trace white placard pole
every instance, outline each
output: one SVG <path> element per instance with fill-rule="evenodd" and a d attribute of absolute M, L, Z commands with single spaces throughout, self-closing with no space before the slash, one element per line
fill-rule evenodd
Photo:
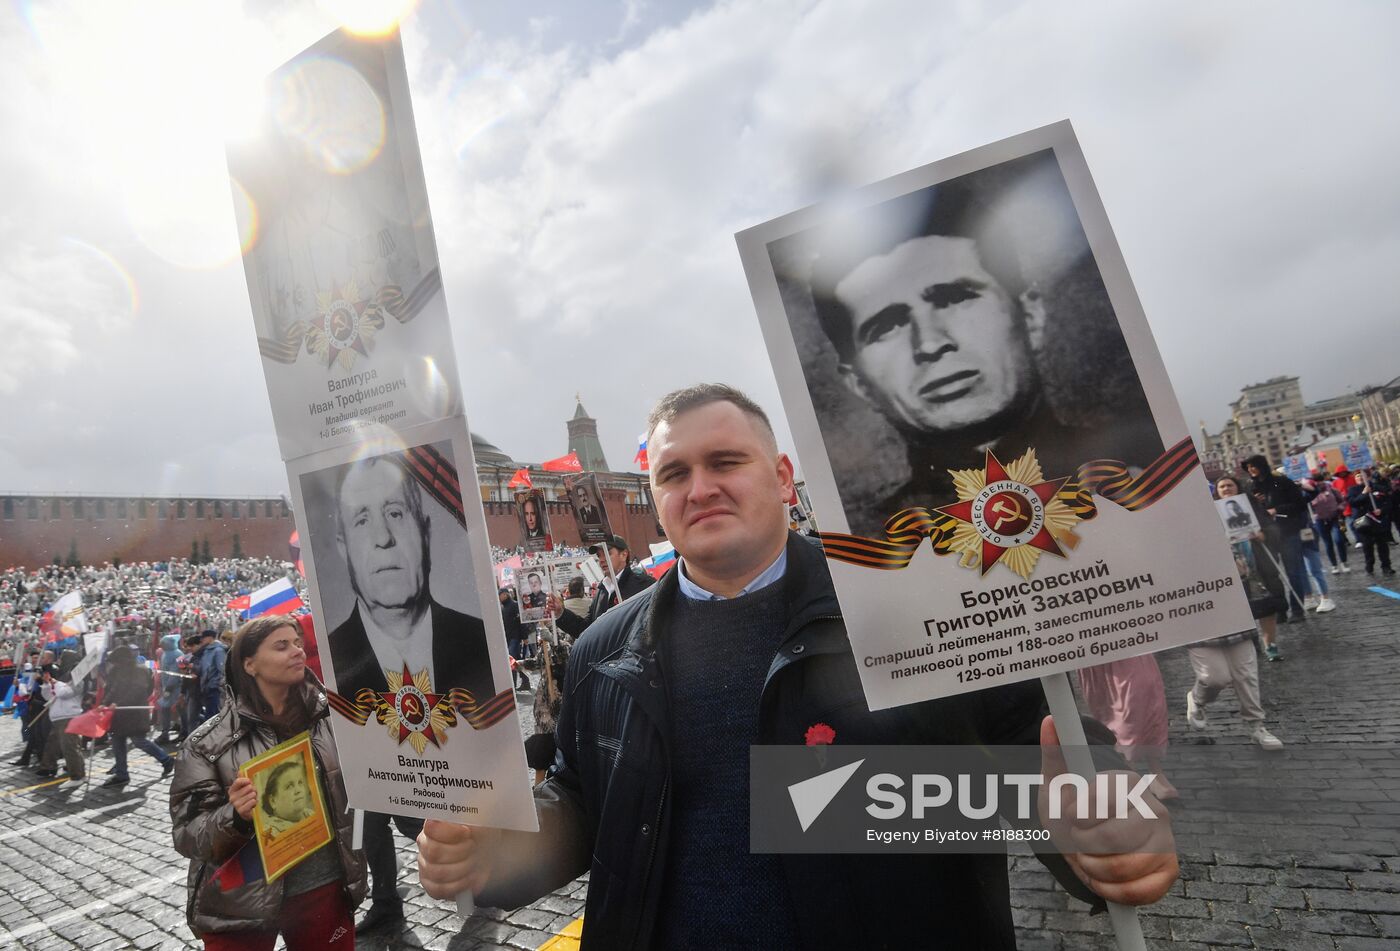
<path fill-rule="evenodd" d="M 353 851 L 359 851 L 363 849 L 363 833 L 364 811 L 359 809 L 352 809 L 352 843 L 351 847 Z"/>
<path fill-rule="evenodd" d="M 475 911 L 474 894 L 468 889 L 460 893 L 456 898 L 456 906 L 459 916 L 466 918 L 471 917 Z"/>
<path fill-rule="evenodd" d="M 1293 602 L 1302 605 L 1303 599 L 1298 591 L 1293 588 L 1281 559 L 1275 557 L 1269 549 L 1260 542 L 1256 545 L 1269 559 L 1286 590 L 1295 601 L 1286 603 L 1286 611 L 1291 613 Z M 1306 568 L 1303 579 L 1307 581 Z"/>
<path fill-rule="evenodd" d="M 1092 788 L 1097 770 L 1088 749 L 1088 744 L 1067 672 L 1061 672 L 1040 678 L 1067 765 L 1072 770 L 1086 779 Z M 1119 951 L 1146 951 L 1145 939 L 1135 907 L 1107 901 L 1108 912 Z"/>

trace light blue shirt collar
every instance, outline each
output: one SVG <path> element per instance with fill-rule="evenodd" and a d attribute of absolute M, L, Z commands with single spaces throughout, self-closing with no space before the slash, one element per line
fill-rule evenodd
<path fill-rule="evenodd" d="M 785 574 L 787 560 L 786 545 L 783 550 L 772 564 L 757 576 L 734 597 L 740 597 L 762 589 L 781 579 Z M 680 591 L 684 596 L 693 600 L 704 601 L 726 600 L 723 596 L 711 592 L 699 586 L 690 580 L 684 570 L 685 566 L 684 559 L 678 559 L 678 580 Z"/>

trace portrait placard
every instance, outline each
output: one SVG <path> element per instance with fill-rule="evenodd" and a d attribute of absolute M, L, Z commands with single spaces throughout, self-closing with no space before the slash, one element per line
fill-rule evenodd
<path fill-rule="evenodd" d="M 1217 512 L 1228 539 L 1231 543 L 1249 538 L 1261 532 L 1261 528 L 1249 500 L 1242 496 L 1215 499 Z"/>
<path fill-rule="evenodd" d="M 823 542 L 871 708 L 883 708 L 1121 659 L 1250 627 L 1249 612 L 1208 495 L 1191 475 L 1200 463 L 1070 124 L 1059 123 L 895 176 L 833 203 L 793 213 L 738 234 L 738 245 L 813 504 L 821 514 Z"/>
<path fill-rule="evenodd" d="M 290 464 L 293 504 L 298 516 L 314 617 L 326 619 L 320 656 L 335 715 L 332 720 L 350 805 L 368 810 L 518 829 L 536 828 L 519 723 L 510 683 L 504 627 L 498 610 L 483 513 L 476 493 L 463 490 L 458 473 L 473 471 L 469 437 L 460 419 L 431 424 L 409 433 L 384 432 L 373 442 L 310 456 Z"/>
<path fill-rule="evenodd" d="M 258 133 L 227 144 L 253 318 L 282 456 L 286 462 L 313 612 L 326 634 L 321 651 L 348 802 L 364 810 L 526 830 L 537 826 L 507 662 L 479 487 L 463 407 L 400 37 L 333 33 L 293 59 L 269 78 Z"/>
<path fill-rule="evenodd" d="M 568 597 L 568 586 L 574 577 L 585 577 L 577 559 L 571 558 L 552 559 L 548 564 L 550 579 L 550 589 L 561 602 Z M 585 597 L 588 590 L 585 586 Z"/>
<path fill-rule="evenodd" d="M 463 413 L 438 259 L 399 35 L 370 38 L 336 31 L 287 63 L 267 80 L 264 112 L 257 133 L 226 144 L 252 314 L 283 459 L 358 441 L 365 427 L 380 423 L 402 428 Z"/>
<path fill-rule="evenodd" d="M 267 882 L 275 881 L 314 852 L 332 841 L 333 834 L 311 744 L 309 733 L 302 733 L 245 762 L 238 773 L 253 782 L 257 797 L 253 815 L 255 838 L 263 861 Z"/>
<path fill-rule="evenodd" d="M 528 553 L 548 552 L 553 550 L 552 536 L 546 502 L 542 490 L 535 488 L 517 491 L 514 496 L 518 523 L 520 528 L 520 546 Z"/>
<path fill-rule="evenodd" d="M 521 623 L 538 623 L 546 618 L 548 605 L 549 583 L 547 561 L 533 564 L 528 564 L 516 571 L 515 578 Z"/>
<path fill-rule="evenodd" d="M 582 544 L 587 545 L 608 542 L 613 534 L 597 475 L 592 473 L 564 476 L 565 489 L 571 505 Z"/>

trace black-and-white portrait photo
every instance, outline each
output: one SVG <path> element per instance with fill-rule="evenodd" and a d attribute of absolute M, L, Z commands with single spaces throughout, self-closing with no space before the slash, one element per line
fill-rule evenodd
<path fill-rule="evenodd" d="M 537 489 L 516 491 L 515 498 L 517 516 L 520 527 L 520 544 L 526 552 L 534 553 L 554 550 L 546 505 L 542 490 Z"/>
<path fill-rule="evenodd" d="M 454 687 L 466 688 L 475 698 L 488 698 L 496 693 L 463 523 L 418 479 L 405 451 L 369 457 L 300 477 L 318 583 L 329 632 L 321 657 L 329 656 L 338 693 L 351 699 L 364 687 L 380 693 L 389 690 L 385 672 L 428 672 L 433 689 L 440 694 Z M 455 470 L 450 442 L 432 446 Z"/>
<path fill-rule="evenodd" d="M 1252 506 L 1247 498 L 1240 496 L 1216 499 L 1215 504 L 1230 543 L 1249 538 L 1262 531 Z"/>
<path fill-rule="evenodd" d="M 582 543 L 586 545 L 606 541 L 612 534 L 607 514 L 603 504 L 601 490 L 595 473 L 565 477 L 566 491 L 572 506 Z"/>
<path fill-rule="evenodd" d="M 1163 444 L 1099 271 L 1053 151 L 1046 149 L 925 187 L 874 205 L 832 214 L 821 225 L 772 242 L 767 247 L 851 532 L 880 538 L 885 520 L 911 506 L 937 507 L 957 501 L 949 469 L 982 469 L 989 448 L 1005 464 L 1034 448 L 1046 479 L 1070 476 L 1091 459 L 1118 459 L 1135 472 L 1162 454 Z"/>

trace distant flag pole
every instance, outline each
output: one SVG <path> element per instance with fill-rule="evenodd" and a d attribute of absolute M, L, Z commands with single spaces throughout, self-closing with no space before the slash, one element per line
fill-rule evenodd
<path fill-rule="evenodd" d="M 249 597 L 249 606 L 240 613 L 244 619 L 251 619 L 270 614 L 282 615 L 289 614 L 303 607 L 303 603 L 291 582 L 287 578 L 282 578 L 252 593 Z"/>

